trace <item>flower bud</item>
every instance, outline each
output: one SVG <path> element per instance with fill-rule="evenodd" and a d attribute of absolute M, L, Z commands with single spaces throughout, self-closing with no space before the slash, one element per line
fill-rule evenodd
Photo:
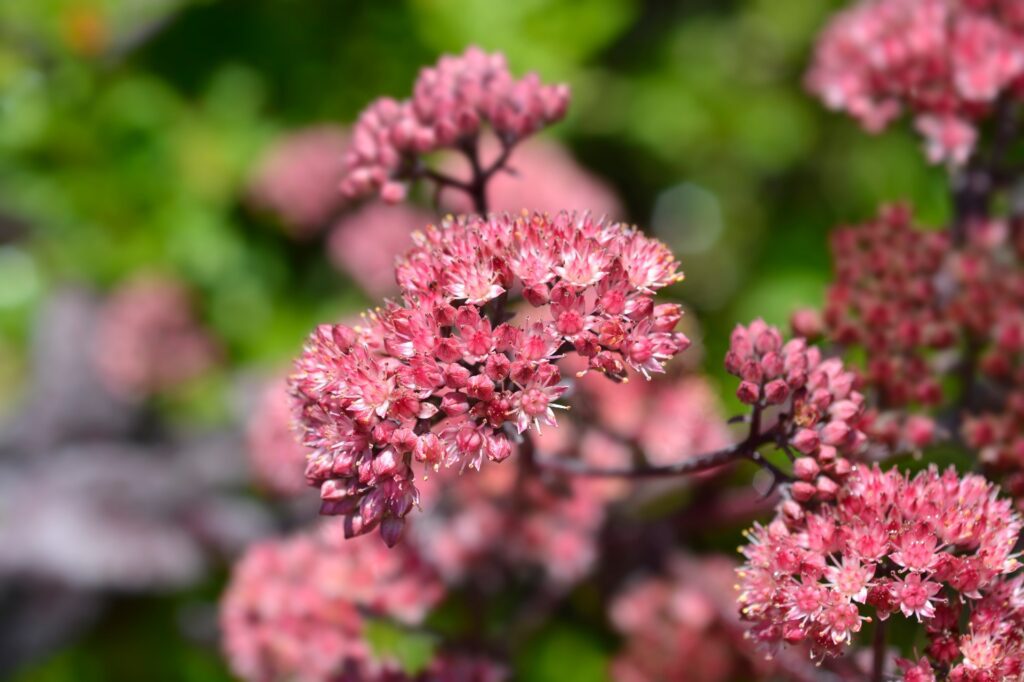
<path fill-rule="evenodd" d="M 822 500 L 826 501 L 834 499 L 838 489 L 838 484 L 830 478 L 825 476 L 819 476 L 815 483 L 817 491 L 817 497 Z"/>
<path fill-rule="evenodd" d="M 796 449 L 805 454 L 811 454 L 817 449 L 820 443 L 819 437 L 816 431 L 812 429 L 805 428 L 799 430 L 792 438 L 791 443 Z"/>
<path fill-rule="evenodd" d="M 444 448 L 439 438 L 434 433 L 428 433 L 420 436 L 414 448 L 414 455 L 417 460 L 423 462 L 436 466 L 441 462 L 444 454 Z"/>
<path fill-rule="evenodd" d="M 848 424 L 842 421 L 830 421 L 821 431 L 821 441 L 827 445 L 838 445 L 844 442 L 850 434 L 851 430 Z"/>
<path fill-rule="evenodd" d="M 792 329 L 795 334 L 812 340 L 817 338 L 822 335 L 824 327 L 821 316 L 817 310 L 807 308 L 797 310 L 793 313 L 790 319 L 790 324 Z"/>
<path fill-rule="evenodd" d="M 768 383 L 764 388 L 766 403 L 773 405 L 784 403 L 789 396 L 790 390 L 788 384 L 779 378 Z"/>
<path fill-rule="evenodd" d="M 391 548 L 395 547 L 399 541 L 405 524 L 404 519 L 396 516 L 389 516 L 384 518 L 381 524 L 380 531 L 381 536 L 386 545 Z"/>
<path fill-rule="evenodd" d="M 811 457 L 801 457 L 796 459 L 793 465 L 794 475 L 798 478 L 805 481 L 812 481 L 820 472 L 820 467 L 817 461 Z"/>
<path fill-rule="evenodd" d="M 739 386 L 736 394 L 739 400 L 744 403 L 752 406 L 758 402 L 760 389 L 757 384 L 747 381 L 743 381 Z"/>
<path fill-rule="evenodd" d="M 540 307 L 546 305 L 549 299 L 549 291 L 547 285 L 543 284 L 537 284 L 532 286 L 523 288 L 522 293 L 525 300 L 535 307 Z"/>
<path fill-rule="evenodd" d="M 806 503 L 815 497 L 817 490 L 814 484 L 803 481 L 795 481 L 791 487 L 791 494 L 794 500 L 800 503 Z"/>

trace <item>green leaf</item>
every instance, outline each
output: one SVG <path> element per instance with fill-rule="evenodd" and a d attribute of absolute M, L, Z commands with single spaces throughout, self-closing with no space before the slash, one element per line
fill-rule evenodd
<path fill-rule="evenodd" d="M 383 620 L 375 619 L 367 622 L 365 635 L 376 658 L 396 661 L 407 675 L 415 675 L 423 671 L 433 658 L 438 643 L 436 638 L 429 634 L 410 630 Z"/>

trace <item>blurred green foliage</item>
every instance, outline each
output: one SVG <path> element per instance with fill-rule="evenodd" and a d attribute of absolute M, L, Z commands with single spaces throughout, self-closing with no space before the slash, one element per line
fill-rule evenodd
<path fill-rule="evenodd" d="M 691 306 L 707 340 L 706 367 L 714 375 L 732 325 L 759 316 L 780 324 L 796 306 L 819 303 L 829 275 L 826 240 L 831 225 L 868 218 L 880 202 L 909 198 L 926 220 L 939 221 L 948 214 L 944 174 L 922 163 L 915 138 L 904 130 L 871 138 L 846 119 L 827 113 L 803 91 L 800 80 L 816 30 L 839 3 L 766 0 L 593 0 L 408 0 L 402 3 L 319 0 L 35 0 L 0 3 L 0 363 L 0 393 L 13 394 L 22 373 L 26 333 L 39 300 L 51 287 L 71 280 L 104 289 L 139 270 L 173 273 L 201 293 L 202 313 L 224 342 L 235 365 L 283 362 L 314 323 L 357 310 L 368 302 L 328 266 L 322 252 L 295 244 L 242 205 L 244 186 L 253 162 L 278 132 L 318 122 L 350 122 L 369 100 L 381 94 L 404 95 L 421 66 L 471 43 L 506 52 L 516 71 L 531 70 L 571 83 L 575 95 L 568 120 L 553 130 L 590 168 L 619 188 L 632 220 L 678 247 L 688 280 L 673 291 Z M 179 681 L 225 679 L 216 655 L 173 640 L 170 610 L 158 604 L 144 618 L 161 622 L 150 636 L 104 630 L 24 675 L 23 680 L 159 679 L 125 670 L 104 677 L 101 664 L 126 656 Z M 572 623 L 552 623 L 518 667 L 521 680 L 600 680 L 609 647 Z M 216 417 L 226 385 L 199 390 L 192 412 Z M 680 186 L 704 204 L 672 202 Z M 574 678 L 565 675 L 564 661 L 571 660 Z M 694 238 L 714 227 L 713 238 Z"/>

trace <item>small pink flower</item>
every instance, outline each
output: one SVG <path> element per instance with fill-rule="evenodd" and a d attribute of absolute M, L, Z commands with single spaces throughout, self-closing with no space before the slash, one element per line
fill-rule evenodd
<path fill-rule="evenodd" d="M 935 612 L 935 608 L 932 600 L 942 587 L 939 583 L 923 580 L 919 573 L 911 573 L 901 582 L 895 583 L 894 592 L 902 613 L 908 617 L 915 616 L 919 622 L 923 618 L 932 618 Z"/>

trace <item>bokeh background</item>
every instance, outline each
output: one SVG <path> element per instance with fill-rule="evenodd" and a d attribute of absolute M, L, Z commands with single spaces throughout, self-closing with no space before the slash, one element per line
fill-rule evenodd
<path fill-rule="evenodd" d="M 348 317 L 372 303 L 383 281 L 357 263 L 371 260 L 367 245 L 395 238 L 393 223 L 410 218 L 328 201 L 327 219 L 282 213 L 280 193 L 311 191 L 301 169 L 324 162 L 324 154 L 371 99 L 384 94 L 405 97 L 420 66 L 472 44 L 506 52 L 515 74 L 536 69 L 545 80 L 571 83 L 574 95 L 567 120 L 548 131 L 519 169 L 555 174 L 510 198 L 519 202 L 553 186 L 583 195 L 671 244 L 688 278 L 676 291 L 700 325 L 707 374 L 716 378 L 731 326 L 758 316 L 781 324 L 796 307 L 819 304 L 829 275 L 828 228 L 872 216 L 879 202 L 909 198 L 926 221 L 948 216 L 945 173 L 923 165 L 915 138 L 904 130 L 870 138 L 844 117 L 827 114 L 802 88 L 802 75 L 816 31 L 840 3 L 767 0 L 520 0 L 413 0 L 385 2 L 311 0 L 6 0 L 0 7 L 0 675 L 22 682 L 231 679 L 217 649 L 216 602 L 233 557 L 251 540 L 286 528 L 316 500 L 274 503 L 246 460 L 246 424 L 263 385 L 283 370 L 314 323 Z M 516 666 L 520 680 L 599 680 L 614 642 L 582 619 L 567 617 L 545 625 Z M 156 309 L 168 311 L 161 332 L 140 342 L 121 335 Z M 314 128 L 306 143 L 273 176 L 272 155 L 294 134 Z M 416 196 L 426 216 L 438 214 L 428 195 Z M 735 537 L 704 539 L 730 548 Z"/>

